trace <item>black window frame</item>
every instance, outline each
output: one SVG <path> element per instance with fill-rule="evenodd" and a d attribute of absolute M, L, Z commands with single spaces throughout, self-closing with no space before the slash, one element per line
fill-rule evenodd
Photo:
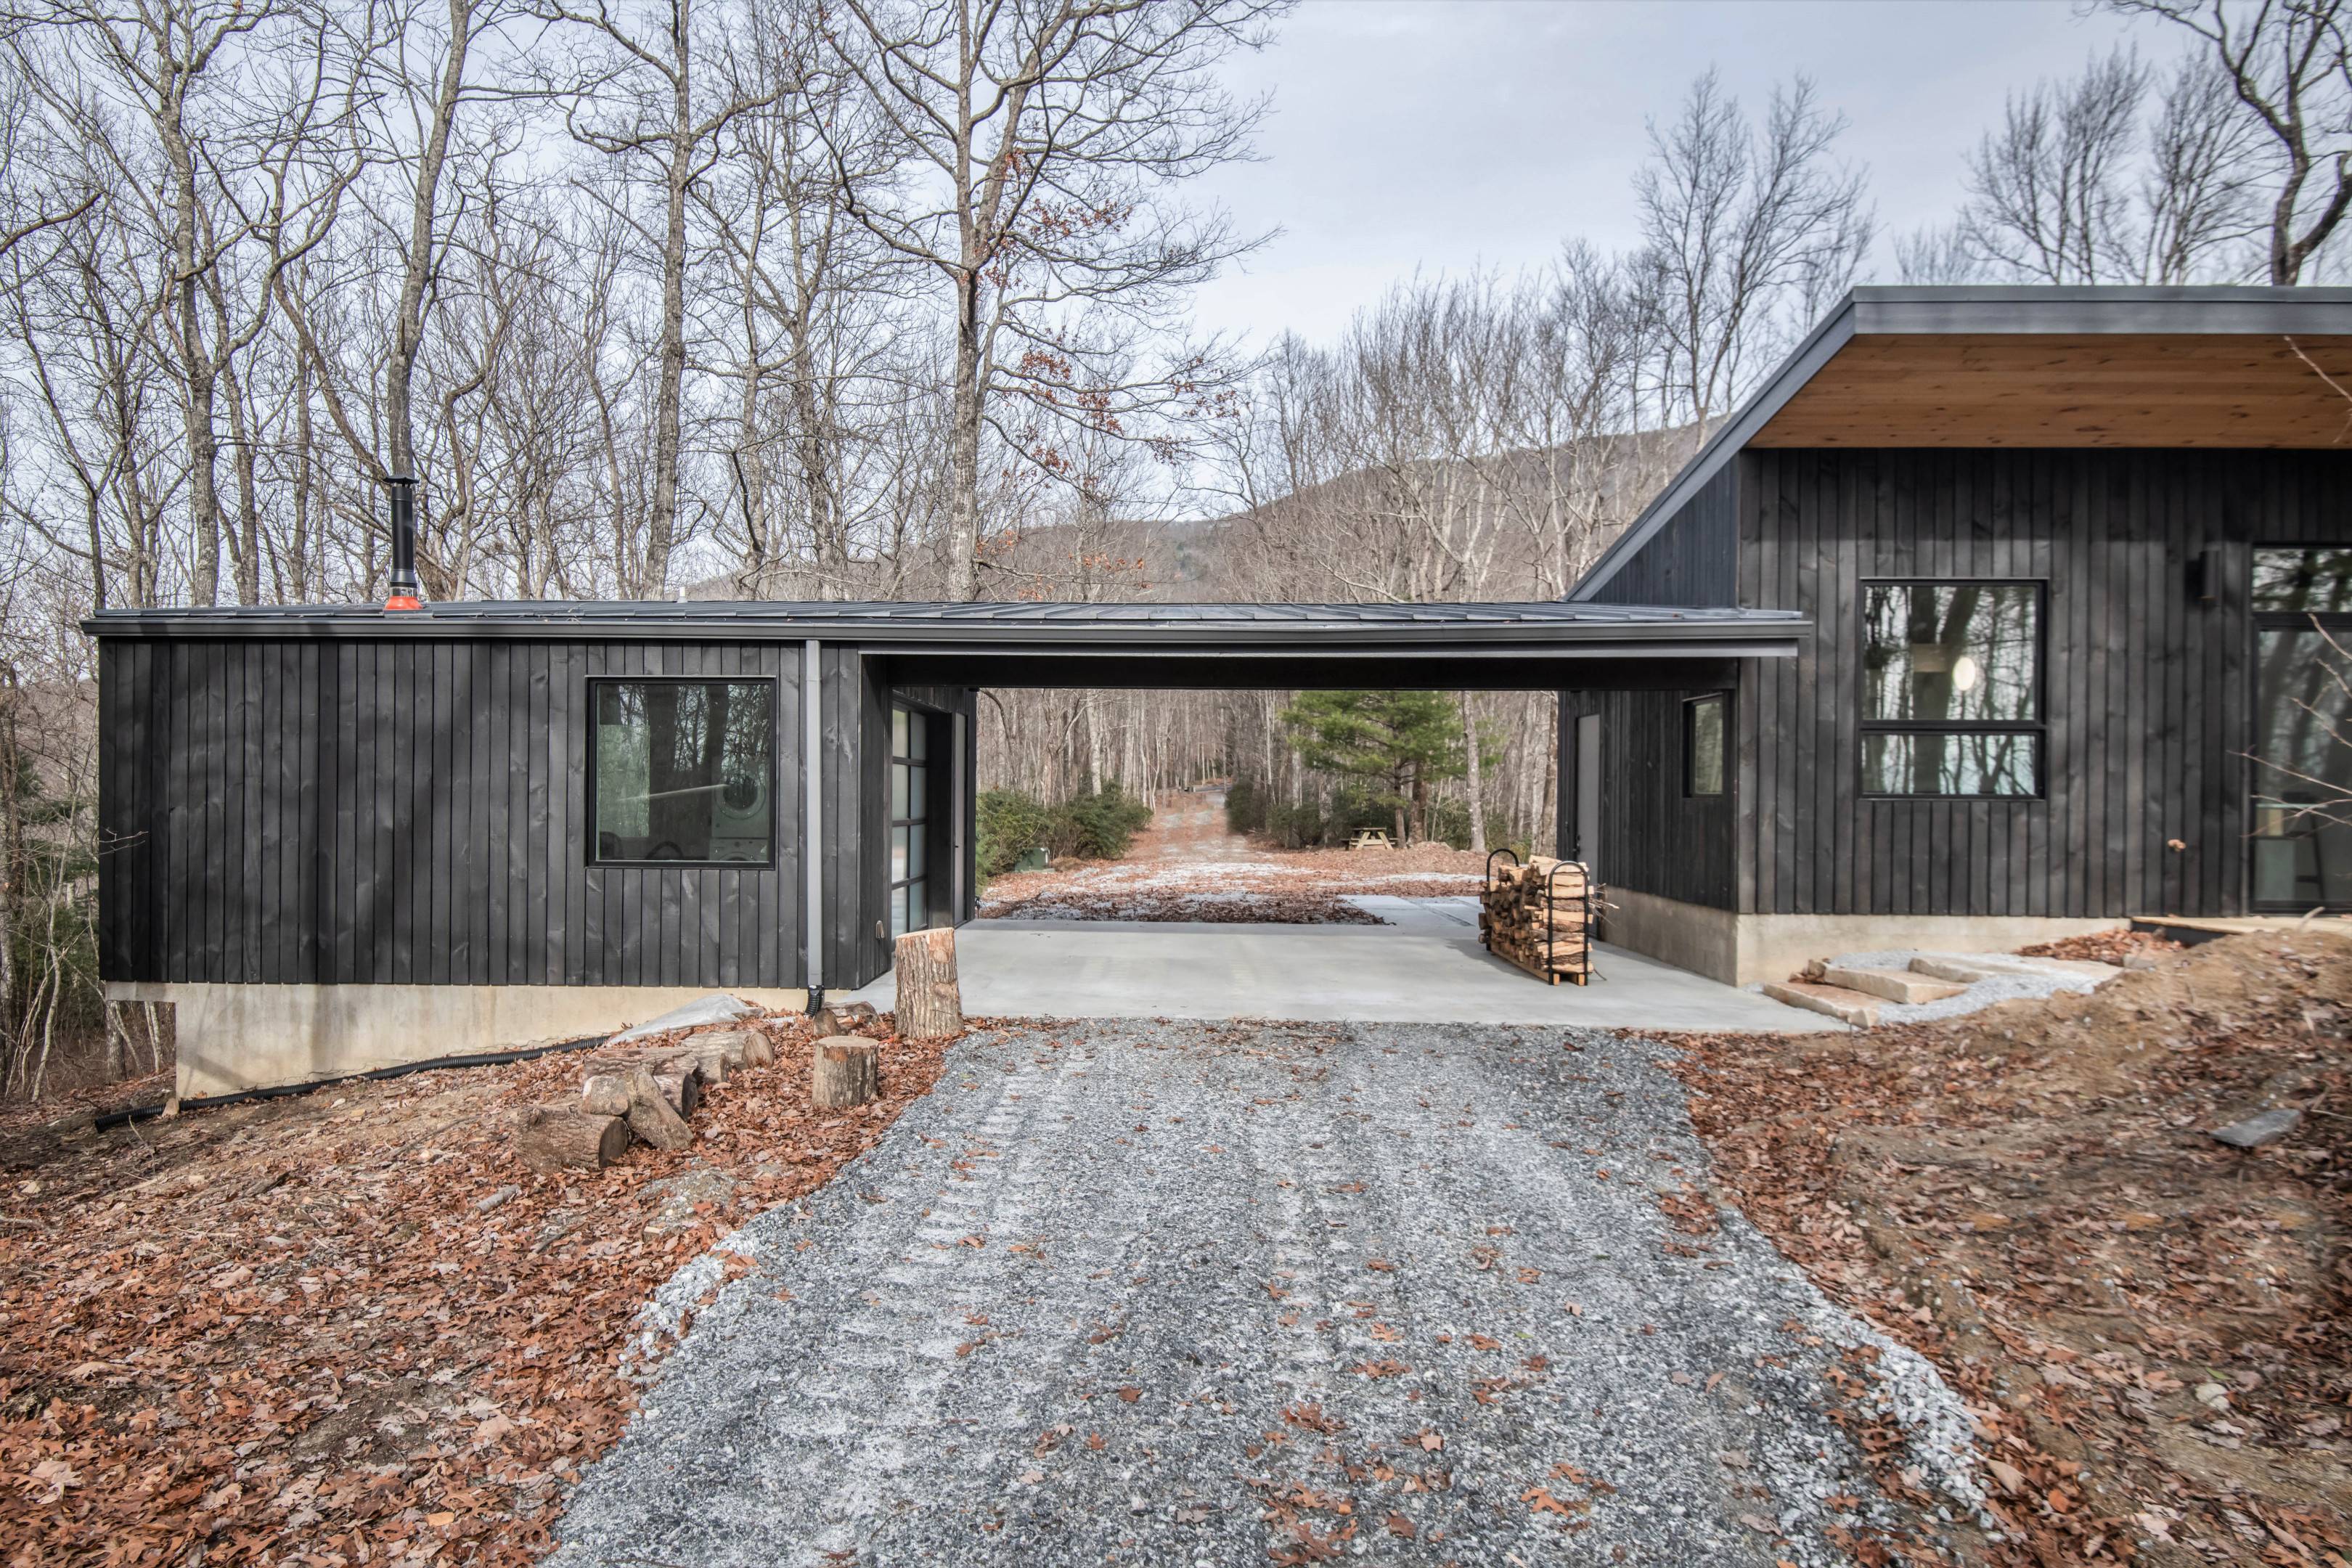
<path fill-rule="evenodd" d="M 1724 799 L 1730 792 L 1730 752 L 1732 728 L 1732 694 L 1727 690 L 1714 690 L 1684 698 L 1681 708 L 1683 798 L 1706 801 Z M 1721 752 L 1718 759 L 1718 776 L 1716 789 L 1703 791 L 1696 787 L 1696 723 L 1698 710 L 1708 703 L 1718 706 L 1721 711 Z"/>
<path fill-rule="evenodd" d="M 772 869 L 780 864 L 783 753 L 780 679 L 772 675 L 714 674 L 612 674 L 585 678 L 586 721 L 583 737 L 584 763 L 583 855 L 588 868 Z M 770 770 L 768 854 L 764 859 L 684 859 L 604 858 L 597 855 L 599 688 L 610 686 L 657 685 L 758 685 L 767 688 L 770 721 Z"/>
<path fill-rule="evenodd" d="M 2244 804 L 2248 851 L 2243 860 L 2243 907 L 2253 913 L 2304 912 L 2313 906 L 2303 900 L 2257 900 L 2253 892 L 2254 858 L 2250 846 L 2265 836 L 2255 830 L 2262 780 L 2272 773 L 2252 753 L 2264 718 L 2262 702 L 2260 647 L 2264 632 L 2319 632 L 2333 635 L 2337 642 L 2352 647 L 2352 612 L 2268 609 L 2254 606 L 2253 586 L 2256 565 L 2261 553 L 2276 551 L 2333 551 L 2352 548 L 2352 544 L 2334 542 L 2257 542 L 2247 546 L 2242 582 L 2246 590 L 2247 617 L 2245 685 L 2249 730 L 2246 749 Z M 2332 910 L 2343 906 L 2324 903 L 2318 907 Z"/>
<path fill-rule="evenodd" d="M 1869 800 L 1901 802 L 2042 802 L 2047 799 L 2050 743 L 2049 581 L 2046 577 L 1949 576 L 1866 576 L 1858 581 L 1854 604 L 1855 627 L 1853 649 L 1857 723 L 1853 772 L 1858 797 Z M 1868 650 L 1867 605 L 1873 589 L 1898 588 L 2029 588 L 2033 591 L 2034 642 L 2033 719 L 2025 721 L 1884 720 L 1862 712 Z M 2034 736 L 2032 788 L 2018 794 L 1924 794 L 1871 789 L 1868 785 L 1867 748 L 1872 734 L 2018 734 Z"/>

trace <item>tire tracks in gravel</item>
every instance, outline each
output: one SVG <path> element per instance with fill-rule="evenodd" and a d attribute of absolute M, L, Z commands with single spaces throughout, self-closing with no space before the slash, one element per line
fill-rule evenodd
<path fill-rule="evenodd" d="M 719 1292 L 663 1365 L 621 1445 L 587 1474 L 562 1523 L 562 1564 L 978 1562 L 1239 1563 L 1336 1556 L 1469 1564 L 1836 1563 L 1822 1526 L 1869 1522 L 1874 1492 L 1849 1440 L 1824 1413 L 1822 1373 L 1845 1342 L 1868 1342 L 1734 1215 L 1706 1238 L 1676 1237 L 1655 1199 L 1706 1176 L 1678 1089 L 1632 1044 L 1600 1035 L 1455 1026 L 1137 1024 L 991 1029 L 958 1043 L 935 1090 L 816 1195 L 761 1217 L 719 1245 L 754 1258 L 754 1271 Z"/>

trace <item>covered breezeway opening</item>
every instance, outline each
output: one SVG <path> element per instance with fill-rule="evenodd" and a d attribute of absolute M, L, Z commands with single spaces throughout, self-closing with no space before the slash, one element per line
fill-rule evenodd
<path fill-rule="evenodd" d="M 1649 961 L 1622 954 L 1617 989 L 1573 1002 L 1550 997 L 1478 952 L 1475 912 L 1400 910 L 1385 927 L 1148 926 L 1048 931 L 1033 921 L 978 921 L 975 802 L 982 747 L 1027 742 L 1004 728 L 998 696 L 1026 690 L 1150 693 L 1387 690 L 1526 692 L 1562 705 L 1554 841 L 1538 849 L 1575 856 L 1598 771 L 1580 764 L 1568 700 L 1580 692 L 1731 690 L 1745 659 L 1787 658 L 1801 619 L 1739 611 L 1547 605 L 1059 605 L 858 606 L 878 622 L 866 637 L 824 642 L 821 664 L 835 699 L 822 708 L 827 749 L 856 751 L 826 772 L 854 787 L 828 788 L 820 865 L 838 879 L 810 895 L 834 936 L 824 958 L 824 988 L 887 997 L 890 938 L 915 924 L 961 925 L 971 1005 L 981 1011 L 1338 1016 L 1405 997 L 1424 1015 L 1468 1019 L 1601 1022 L 1617 1006 L 1637 1010 L 1622 1022 L 1656 1021 L 1656 1006 L 1693 1005 L 1687 1027 L 1771 1026 L 1700 1006 L 1706 983 Z M 838 725 L 855 690 L 855 746 Z M 1398 943 L 1412 937 L 1424 963 Z"/>

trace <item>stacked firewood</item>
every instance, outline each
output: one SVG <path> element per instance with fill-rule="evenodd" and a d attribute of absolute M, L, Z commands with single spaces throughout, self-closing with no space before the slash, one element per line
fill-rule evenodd
<path fill-rule="evenodd" d="M 1536 856 L 1524 865 L 1496 866 L 1482 894 L 1481 933 L 1490 952 L 1555 984 L 1564 979 L 1584 984 L 1591 973 L 1591 920 L 1599 906 L 1598 893 L 1581 863 Z"/>

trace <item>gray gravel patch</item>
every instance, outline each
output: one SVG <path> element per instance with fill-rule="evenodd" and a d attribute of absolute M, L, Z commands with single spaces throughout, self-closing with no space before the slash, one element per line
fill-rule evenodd
<path fill-rule="evenodd" d="M 1253 1563 L 1345 1559 L 1468 1564 L 1843 1563 L 1824 1529 L 1891 1522 L 1853 1444 L 1828 1414 L 1828 1370 L 1874 1357 L 1875 1402 L 1911 1434 L 1911 1461 L 1961 1510 L 1977 1498 L 1965 1412 L 1928 1365 L 1834 1309 L 1728 1207 L 1712 1233 L 1681 1234 L 1657 1201 L 1706 1187 L 1706 1161 L 1655 1047 L 1591 1033 L 1483 1026 L 1112 1022 L 978 1034 L 955 1047 L 937 1089 L 811 1200 L 764 1215 L 719 1245 L 753 1261 L 731 1284 L 715 1257 L 688 1267 L 659 1298 L 662 1327 L 691 1319 L 620 1445 L 583 1477 L 561 1523 L 558 1563 Z"/>

